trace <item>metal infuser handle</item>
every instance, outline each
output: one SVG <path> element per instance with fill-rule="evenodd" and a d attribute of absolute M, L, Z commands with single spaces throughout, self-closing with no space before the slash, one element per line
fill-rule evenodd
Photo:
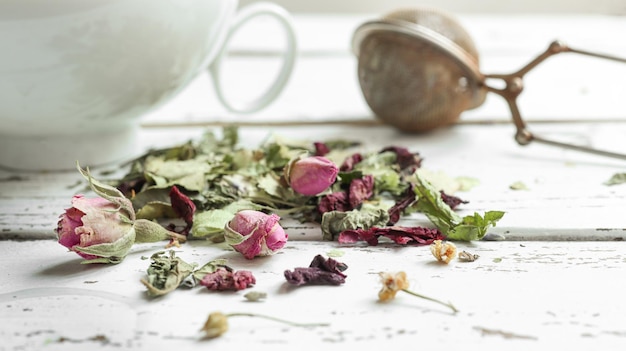
<path fill-rule="evenodd" d="M 548 139 L 535 135 L 528 130 L 517 105 L 517 98 L 523 90 L 523 76 L 551 56 L 562 53 L 574 53 L 626 63 L 626 59 L 608 55 L 573 49 L 559 41 L 553 41 L 545 51 L 525 66 L 516 72 L 509 74 L 497 74 L 485 75 L 484 77 L 488 79 L 500 79 L 504 81 L 506 85 L 502 90 L 488 85 L 483 81 L 484 86 L 487 91 L 493 92 L 503 97 L 511 110 L 513 121 L 517 129 L 515 139 L 520 145 L 526 145 L 533 141 L 575 150 L 626 160 L 626 154 L 619 153 L 578 145 L 565 143 Z"/>

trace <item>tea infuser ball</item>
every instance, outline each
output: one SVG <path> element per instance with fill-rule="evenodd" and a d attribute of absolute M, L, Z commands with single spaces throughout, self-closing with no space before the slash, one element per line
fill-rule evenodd
<path fill-rule="evenodd" d="M 406 9 L 392 12 L 378 20 L 366 22 L 356 29 L 352 41 L 352 48 L 358 59 L 358 79 L 366 102 L 379 119 L 405 132 L 424 132 L 456 122 L 463 111 L 480 106 L 485 100 L 487 93 L 493 93 L 502 97 L 509 107 L 516 130 L 515 139 L 521 146 L 534 142 L 626 160 L 626 153 L 603 150 L 590 146 L 573 144 L 536 135 L 528 129 L 517 103 L 517 99 L 524 89 L 523 77 L 547 59 L 557 54 L 572 53 L 624 63 L 626 58 L 572 48 L 560 41 L 554 41 L 540 54 L 518 70 L 508 74 L 481 74 L 479 67 L 479 57 L 475 46 L 469 35 L 452 16 L 439 10 L 421 9 Z M 497 80 L 505 84 L 503 88 L 488 84 L 488 80 Z"/>
<path fill-rule="evenodd" d="M 376 116 L 384 122 L 406 132 L 424 132 L 456 122 L 463 111 L 480 106 L 485 101 L 486 91 L 480 82 L 484 79 L 479 71 L 479 54 L 470 36 L 452 16 L 439 10 L 425 9 L 404 9 L 390 13 L 378 20 L 367 22 L 358 27 L 355 31 L 352 44 L 354 53 L 358 58 L 358 78 L 365 100 Z"/>

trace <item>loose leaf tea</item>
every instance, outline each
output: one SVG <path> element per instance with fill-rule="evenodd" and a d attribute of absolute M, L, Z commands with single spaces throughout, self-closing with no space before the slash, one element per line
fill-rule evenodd
<path fill-rule="evenodd" d="M 376 151 L 359 150 L 360 144 L 344 140 L 305 142 L 272 136 L 255 148 L 238 147 L 238 127 L 224 127 L 221 140 L 209 131 L 200 140 L 171 148 L 151 151 L 132 163 L 130 172 L 118 182 L 117 188 L 132 200 L 138 214 L 147 219 L 182 218 L 186 225 L 180 232 L 187 235 L 189 239 L 200 239 L 221 242 L 225 240 L 225 225 L 241 210 L 251 210 L 320 225 L 324 240 L 337 240 L 343 231 L 352 231 L 350 236 L 363 236 L 366 242 L 374 244 L 378 236 L 386 236 L 399 243 L 405 242 L 409 236 L 399 236 L 395 224 L 403 217 L 415 212 L 423 212 L 438 231 L 448 240 L 479 240 L 505 213 L 494 211 L 462 217 L 455 212 L 458 207 L 469 202 L 435 187 L 419 174 L 423 163 L 422 155 L 400 146 L 388 146 Z M 410 240 L 418 243 L 431 240 L 421 235 Z M 426 228 L 415 228 L 407 231 L 424 232 Z M 366 234 L 372 228 L 377 228 L 377 234 Z M 307 179 L 313 173 L 321 175 Z"/>

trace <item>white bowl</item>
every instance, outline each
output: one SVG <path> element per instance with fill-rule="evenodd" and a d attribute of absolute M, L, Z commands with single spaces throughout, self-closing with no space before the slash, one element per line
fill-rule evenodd
<path fill-rule="evenodd" d="M 77 161 L 85 165 L 101 165 L 133 156 L 140 116 L 169 100 L 209 66 L 220 53 L 236 19 L 237 0 L 88 0 L 2 0 L 0 4 L 0 45 L 4 53 L 0 56 L 0 165 L 11 168 L 33 170 L 49 170 L 72 169 Z M 289 75 L 291 68 L 287 63 L 283 75 Z M 294 44 L 288 58 L 293 61 Z"/>

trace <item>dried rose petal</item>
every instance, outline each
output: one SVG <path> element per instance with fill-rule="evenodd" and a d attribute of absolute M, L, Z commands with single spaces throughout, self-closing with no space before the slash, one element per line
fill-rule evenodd
<path fill-rule="evenodd" d="M 302 267 L 296 268 L 293 271 L 285 270 L 284 275 L 288 283 L 298 286 L 303 285 L 339 285 L 344 283 L 347 276 L 341 272 L 347 269 L 348 266 L 331 258 L 325 259 L 320 255 L 316 255 L 312 261 L 309 267 L 305 268 Z"/>
<path fill-rule="evenodd" d="M 200 282 L 201 285 L 205 286 L 210 290 L 218 291 L 233 290 L 242 290 L 252 286 L 256 283 L 255 277 L 253 275 L 250 271 L 243 270 L 235 271 L 230 270 L 220 266 L 216 271 L 205 275 Z"/>
<path fill-rule="evenodd" d="M 381 150 L 381 152 L 391 151 L 396 153 L 397 157 L 397 162 L 402 170 L 406 170 L 412 173 L 414 171 L 421 166 L 422 159 L 418 153 L 413 153 L 404 147 L 390 146 Z"/>
<path fill-rule="evenodd" d="M 269 215 L 259 211 L 251 210 L 242 210 L 235 214 L 234 218 L 225 226 L 225 239 L 233 248 L 244 255 L 247 259 L 251 259 L 257 256 L 265 256 L 270 255 L 282 248 L 286 243 L 288 239 L 288 235 L 279 224 L 280 217 L 274 214 Z"/>
<path fill-rule="evenodd" d="M 412 184 L 406 191 L 403 195 L 388 211 L 390 219 L 387 225 L 393 225 L 397 223 L 400 219 L 403 211 L 416 201 L 416 197 Z"/>
<path fill-rule="evenodd" d="M 458 197 L 451 195 L 446 194 L 442 189 L 440 192 L 442 199 L 451 209 L 455 209 L 458 205 L 462 204 L 466 204 L 470 202 L 468 201 L 463 200 Z"/>
<path fill-rule="evenodd" d="M 351 209 L 355 209 L 364 201 L 368 199 L 373 195 L 374 189 L 374 177 L 371 175 L 366 175 L 359 179 L 353 179 L 350 184 L 348 194 L 349 198 L 349 202 Z"/>
<path fill-rule="evenodd" d="M 346 230 L 340 233 L 338 238 L 338 242 L 343 244 L 348 243 L 354 243 L 360 241 L 365 241 L 370 245 L 374 246 L 378 244 L 380 235 L 386 237 L 398 244 L 405 245 L 409 244 L 424 245 L 430 244 L 436 240 L 441 240 L 445 238 L 441 232 L 437 229 L 420 227 L 410 227 L 392 226 L 390 227 L 374 227 L 367 229 Z"/>
<path fill-rule="evenodd" d="M 291 163 L 286 169 L 286 177 L 291 188 L 298 193 L 307 196 L 317 195 L 327 189 L 335 183 L 339 169 L 331 160 L 321 156 L 313 156 L 299 159 Z"/>
<path fill-rule="evenodd" d="M 337 192 L 334 192 L 328 195 L 323 196 L 320 200 L 317 208 L 319 213 L 321 214 L 332 211 L 339 211 L 343 212 L 348 211 L 352 209 L 348 201 L 348 195 L 346 191 L 341 191 Z"/>
<path fill-rule="evenodd" d="M 175 213 L 179 216 L 186 222 L 186 227 L 182 233 L 187 235 L 193 224 L 193 217 L 196 210 L 196 206 L 191 199 L 180 191 L 175 185 L 171 189 L 169 194 L 171 205 Z"/>
<path fill-rule="evenodd" d="M 346 158 L 340 167 L 340 171 L 344 172 L 348 172 L 353 170 L 355 165 L 359 163 L 363 160 L 363 156 L 359 153 L 356 153 L 350 156 L 351 157 Z"/>
<path fill-rule="evenodd" d="M 314 142 L 315 152 L 315 156 L 324 156 L 330 152 L 330 150 L 328 146 L 324 143 L 320 142 Z"/>

